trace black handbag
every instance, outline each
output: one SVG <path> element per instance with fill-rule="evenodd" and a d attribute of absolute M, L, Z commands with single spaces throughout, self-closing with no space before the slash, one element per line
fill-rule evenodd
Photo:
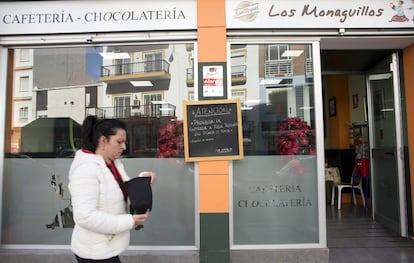
<path fill-rule="evenodd" d="M 148 210 L 152 210 L 152 194 L 151 181 L 151 177 L 136 177 L 131 179 L 125 183 L 130 201 L 131 205 L 130 206 L 130 214 L 144 214 Z M 143 224 L 134 228 L 137 230 L 143 228 Z"/>
<path fill-rule="evenodd" d="M 131 205 L 131 213 L 136 214 L 144 214 L 148 209 L 151 210 L 152 208 L 152 194 L 151 181 L 151 177 L 135 177 L 125 183 L 130 201 Z"/>

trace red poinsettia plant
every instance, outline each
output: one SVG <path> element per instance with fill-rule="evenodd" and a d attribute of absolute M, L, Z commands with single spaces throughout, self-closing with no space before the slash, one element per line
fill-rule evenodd
<path fill-rule="evenodd" d="M 282 122 L 279 128 L 278 137 L 277 152 L 281 155 L 316 155 L 315 144 L 315 130 L 299 117 L 293 117 L 287 119 Z"/>
<path fill-rule="evenodd" d="M 183 128 L 183 124 L 182 120 L 172 119 L 159 129 L 160 135 L 158 142 L 158 152 L 156 155 L 157 158 L 163 158 L 174 157 L 182 155 L 183 151 L 184 143 Z"/>

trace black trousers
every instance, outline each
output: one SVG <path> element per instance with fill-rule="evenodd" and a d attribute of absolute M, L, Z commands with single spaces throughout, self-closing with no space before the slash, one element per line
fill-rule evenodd
<path fill-rule="evenodd" d="M 118 256 L 110 258 L 110 259 L 97 260 L 89 259 L 85 259 L 81 258 L 76 255 L 75 256 L 76 258 L 78 263 L 90 263 L 94 262 L 107 263 L 121 263 L 120 258 Z"/>

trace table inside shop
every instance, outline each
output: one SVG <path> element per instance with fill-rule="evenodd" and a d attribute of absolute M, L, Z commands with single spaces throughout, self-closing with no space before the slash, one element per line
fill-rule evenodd
<path fill-rule="evenodd" d="M 332 193 L 332 189 L 333 185 L 337 185 L 341 183 L 341 179 L 340 172 L 338 167 L 334 167 L 328 166 L 329 167 L 325 167 L 325 184 L 326 198 L 326 202 L 329 203 L 330 203 Z"/>

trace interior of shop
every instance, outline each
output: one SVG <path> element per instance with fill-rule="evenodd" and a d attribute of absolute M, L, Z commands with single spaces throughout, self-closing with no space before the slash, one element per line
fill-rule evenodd
<path fill-rule="evenodd" d="M 355 181 L 354 185 L 357 207 L 364 207 L 364 213 L 356 213 L 355 216 L 372 217 L 371 177 L 376 176 L 370 173 L 370 153 L 372 145 L 369 141 L 370 118 L 377 119 L 376 109 L 367 106 L 367 96 L 369 96 L 367 77 L 373 68 L 380 64 L 395 51 L 400 50 L 412 42 L 412 39 L 404 38 L 391 39 L 357 38 L 341 39 L 336 38 L 321 41 L 321 59 L 322 81 L 324 101 L 325 151 L 325 179 L 329 170 L 330 175 L 337 173 L 340 181 L 346 184 L 343 188 L 332 186 L 335 182 L 326 180 L 326 195 L 327 211 L 334 211 L 341 208 L 345 210 L 354 205 L 351 193 L 353 188 L 348 186 L 356 172 L 362 173 L 362 178 L 366 178 L 358 190 L 359 181 Z M 341 200 L 338 204 L 338 189 L 341 190 Z M 331 191 L 335 190 L 334 197 Z M 364 191 L 362 196 L 360 189 Z M 387 98 L 381 100 L 387 101 Z"/>
<path fill-rule="evenodd" d="M 352 174 L 355 167 L 356 148 L 359 148 L 363 144 L 369 143 L 368 128 L 368 117 L 367 110 L 365 74 L 370 69 L 390 54 L 390 50 L 324 50 L 321 54 L 322 78 L 325 107 L 325 163 L 327 167 L 333 167 L 338 168 L 340 175 L 341 183 L 350 183 Z M 342 189 L 342 203 L 350 203 L 351 189 Z M 331 204 L 331 196 L 332 192 L 331 185 L 328 183 L 326 191 L 328 204 Z M 362 204 L 362 199 L 359 192 L 356 191 L 358 204 Z M 367 200 L 368 208 L 370 205 L 370 199 Z M 337 198 L 337 192 L 335 198 Z"/>

